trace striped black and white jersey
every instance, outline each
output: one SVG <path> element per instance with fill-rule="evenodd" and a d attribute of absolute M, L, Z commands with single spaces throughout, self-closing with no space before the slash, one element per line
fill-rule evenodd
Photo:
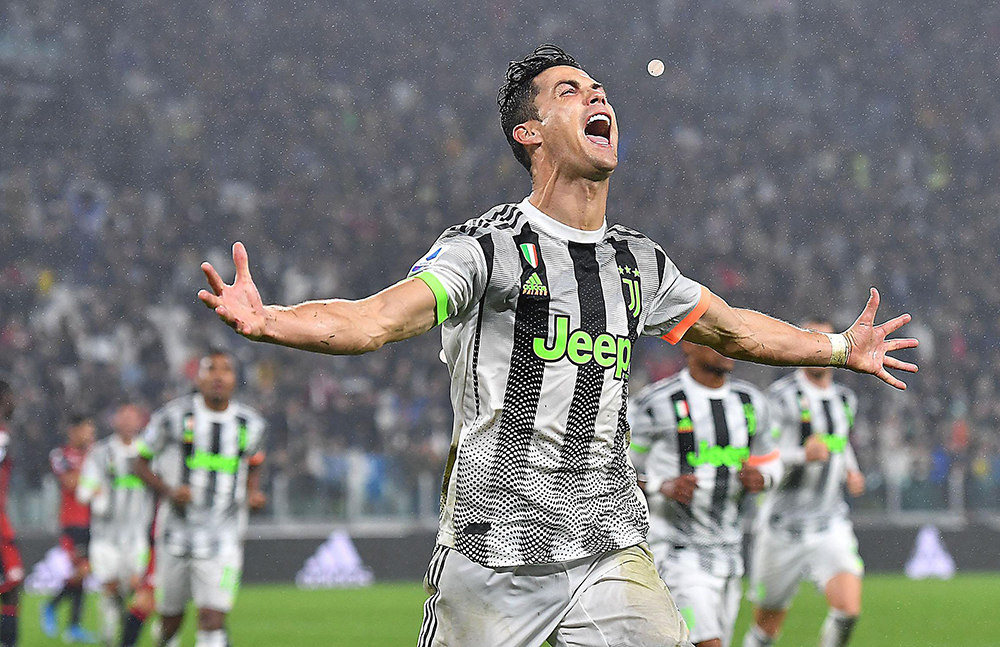
<path fill-rule="evenodd" d="M 133 545 L 137 542 L 145 542 L 148 537 L 154 506 L 153 495 L 132 471 L 132 461 L 137 455 L 137 443 L 124 443 L 119 436 L 113 434 L 94 444 L 83 463 L 77 489 L 77 498 L 82 502 L 91 504 L 91 536 L 94 541 L 102 541 L 121 546 Z"/>
<path fill-rule="evenodd" d="M 679 549 L 698 549 L 708 563 L 705 568 L 721 577 L 742 574 L 741 548 L 743 532 L 740 505 L 746 493 L 738 477 L 739 470 L 748 462 L 757 466 L 765 476 L 765 482 L 773 484 L 780 480 L 781 470 L 776 438 L 771 434 L 769 407 L 765 397 L 754 385 L 738 380 L 729 380 L 720 388 L 711 388 L 698 383 L 686 368 L 678 374 L 649 386 L 640 392 L 630 406 L 632 425 L 632 458 L 638 472 L 645 477 L 650 514 L 649 542 L 667 542 Z M 661 484 L 684 474 L 693 474 L 698 480 L 691 504 L 683 504 L 660 494 Z"/>
<path fill-rule="evenodd" d="M 648 529 L 647 511 L 628 457 L 629 430 L 626 418 L 627 383 L 633 347 L 639 334 L 660 335 L 675 343 L 709 305 L 709 291 L 681 274 L 658 245 L 639 233 L 617 225 L 583 232 L 550 218 L 526 201 L 496 207 L 482 217 L 448 229 L 409 273 L 424 281 L 435 294 L 445 356 L 452 378 L 451 397 L 455 414 L 452 445 L 444 477 L 439 542 L 486 566 L 497 567 L 567 561 L 641 543 Z"/>
<path fill-rule="evenodd" d="M 247 483 L 249 467 L 263 462 L 264 420 L 258 413 L 244 404 L 232 401 L 225 411 L 218 412 L 208 408 L 200 394 L 192 394 L 173 400 L 154 413 L 138 445 L 139 455 L 154 460 L 155 471 L 169 487 L 190 486 L 193 500 L 183 508 L 166 501 L 159 506 L 156 525 L 158 546 L 176 556 L 213 557 L 222 549 L 237 545 L 242 541 L 248 520 Z"/>
<path fill-rule="evenodd" d="M 857 398 L 850 389 L 835 383 L 829 388 L 820 388 L 808 380 L 801 369 L 777 381 L 769 388 L 768 394 L 775 412 L 776 428 L 780 435 L 780 448 L 785 474 L 780 485 L 767 496 L 759 517 L 760 521 L 791 532 L 821 531 L 828 527 L 833 519 L 847 517 L 848 507 L 842 491 L 847 471 L 859 469 L 849 438 L 857 410 Z M 805 462 L 804 442 L 812 434 L 819 434 L 830 448 L 830 459 L 826 462 Z"/>

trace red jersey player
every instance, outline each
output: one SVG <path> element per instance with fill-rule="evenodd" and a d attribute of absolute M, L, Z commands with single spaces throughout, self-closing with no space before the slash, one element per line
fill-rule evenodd
<path fill-rule="evenodd" d="M 41 621 L 44 633 L 50 637 L 55 637 L 58 631 L 56 616 L 56 607 L 65 597 L 71 600 L 71 622 L 63 638 L 68 642 L 93 643 L 94 639 L 80 625 L 84 593 L 83 582 L 89 571 L 88 555 L 90 514 L 89 507 L 77 500 L 76 493 L 81 467 L 88 451 L 95 439 L 95 424 L 89 416 L 76 414 L 71 417 L 67 431 L 68 443 L 50 452 L 51 467 L 60 481 L 61 491 L 60 524 L 62 531 L 60 543 L 72 559 L 74 572 L 66 581 L 63 588 L 43 609 Z"/>
<path fill-rule="evenodd" d="M 12 462 L 9 453 L 10 437 L 9 422 L 12 417 L 15 406 L 14 395 L 10 386 L 6 381 L 0 380 L 0 647 L 13 647 L 17 644 L 18 626 L 18 608 L 20 588 L 24 578 L 24 571 L 20 555 L 15 542 L 15 532 L 7 514 L 7 496 Z"/>

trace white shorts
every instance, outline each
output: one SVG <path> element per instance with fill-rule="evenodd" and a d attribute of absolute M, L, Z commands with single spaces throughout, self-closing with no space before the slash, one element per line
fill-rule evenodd
<path fill-rule="evenodd" d="M 232 609 L 239 586 L 242 573 L 243 554 L 240 548 L 229 549 L 210 559 L 174 556 L 157 546 L 154 578 L 156 590 L 157 610 L 161 615 L 170 616 L 182 614 L 188 602 L 192 599 L 198 609 L 210 609 L 226 613 Z"/>
<path fill-rule="evenodd" d="M 764 528 L 755 536 L 752 554 L 749 599 L 763 609 L 785 610 L 790 606 L 801 580 L 808 579 L 822 592 L 833 577 L 844 572 L 861 577 L 864 572 L 864 564 L 858 552 L 858 543 L 850 521 L 844 519 L 834 521 L 826 531 L 803 534 L 793 537 L 779 529 Z"/>
<path fill-rule="evenodd" d="M 632 647 L 661 647 L 690 646 L 687 628 L 669 592 L 657 574 L 649 550 L 643 545 L 564 563 L 492 569 L 473 562 L 457 551 L 441 546 L 436 547 L 424 582 L 428 597 L 417 647 L 537 647 L 547 640 L 554 647 L 621 645 Z"/>
<path fill-rule="evenodd" d="M 149 558 L 149 546 L 148 541 L 140 540 L 126 544 L 95 539 L 90 543 L 89 560 L 94 578 L 100 585 L 115 582 L 126 589 L 131 589 L 133 585 L 133 578 L 141 578 L 145 573 Z"/>
<path fill-rule="evenodd" d="M 653 547 L 654 555 L 661 576 L 673 595 L 677 605 L 690 631 L 690 641 L 695 644 L 718 638 L 724 647 L 730 646 L 743 592 L 741 572 L 724 578 L 703 569 L 699 552 L 694 548 L 675 549 L 668 544 L 658 544 Z"/>

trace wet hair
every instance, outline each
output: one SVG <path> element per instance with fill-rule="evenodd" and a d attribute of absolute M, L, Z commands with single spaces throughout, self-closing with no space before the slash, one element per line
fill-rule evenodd
<path fill-rule="evenodd" d="M 69 427 L 74 427 L 93 420 L 93 416 L 86 412 L 80 411 L 74 411 L 69 414 L 67 419 Z"/>
<path fill-rule="evenodd" d="M 547 44 L 540 46 L 520 61 L 510 61 L 506 72 L 504 85 L 499 89 L 497 100 L 499 111 L 501 126 L 517 161 L 530 172 L 531 162 L 526 148 L 513 138 L 513 129 L 518 125 L 532 119 L 538 119 L 539 115 L 534 102 L 538 90 L 533 81 L 538 75 L 547 69 L 558 66 L 568 66 L 583 70 L 575 59 L 560 48 L 554 45 Z"/>

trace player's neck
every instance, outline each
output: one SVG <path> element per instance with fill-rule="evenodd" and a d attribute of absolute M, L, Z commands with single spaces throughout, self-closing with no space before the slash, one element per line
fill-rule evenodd
<path fill-rule="evenodd" d="M 825 371 L 819 375 L 803 369 L 802 372 L 807 382 L 820 389 L 827 389 L 831 387 L 833 383 L 833 376 L 831 371 Z"/>
<path fill-rule="evenodd" d="M 220 412 L 224 411 L 228 408 L 229 402 L 227 399 L 217 398 L 211 398 L 203 396 L 203 400 L 207 408 L 213 411 Z"/>
<path fill-rule="evenodd" d="M 529 199 L 530 203 L 548 216 L 572 228 L 587 231 L 595 231 L 604 226 L 609 185 L 609 179 L 595 181 L 580 177 L 570 178 L 554 170 L 549 173 L 534 175 L 533 180 L 533 189 Z"/>
<path fill-rule="evenodd" d="M 711 389 L 718 389 L 723 387 L 726 383 L 728 374 L 711 371 L 697 365 L 692 365 L 687 368 L 691 376 L 694 381 L 701 385 Z"/>

